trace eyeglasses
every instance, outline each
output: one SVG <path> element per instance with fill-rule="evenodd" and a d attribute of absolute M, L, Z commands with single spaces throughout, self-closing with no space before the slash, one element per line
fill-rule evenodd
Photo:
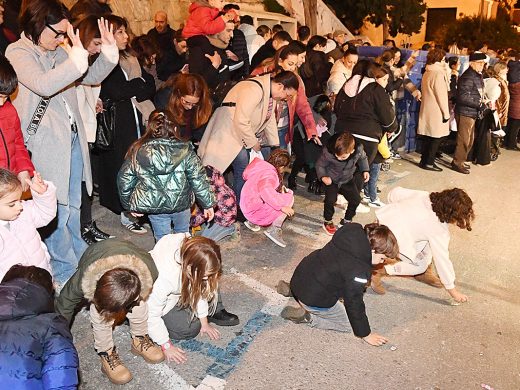
<path fill-rule="evenodd" d="M 61 37 L 65 37 L 67 33 L 66 32 L 58 31 L 51 26 L 50 24 L 46 24 L 46 28 L 47 27 L 53 32 L 56 34 L 55 37 L 55 39 L 59 39 Z"/>
<path fill-rule="evenodd" d="M 200 103 L 195 103 L 187 101 L 187 100 L 183 98 L 185 97 L 180 96 L 182 97 L 180 99 L 182 104 L 193 108 L 198 106 L 199 104 Z"/>

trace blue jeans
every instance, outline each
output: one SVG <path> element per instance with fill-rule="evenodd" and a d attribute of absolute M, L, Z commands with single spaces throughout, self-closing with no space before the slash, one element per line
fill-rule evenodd
<path fill-rule="evenodd" d="M 45 240 L 51 259 L 51 263 L 54 279 L 62 286 L 73 275 L 76 270 L 79 259 L 88 246 L 82 238 L 80 230 L 80 211 L 81 205 L 83 169 L 83 162 L 79 140 L 76 132 L 71 132 L 71 154 L 69 184 L 68 199 L 68 205 L 58 204 L 57 213 L 57 226 Z"/>
<path fill-rule="evenodd" d="M 208 223 L 205 223 L 201 226 L 202 228 L 201 236 L 212 239 L 217 242 L 235 233 L 235 225 L 233 224 L 229 226 L 222 226 L 215 222 L 212 221 Z"/>
<path fill-rule="evenodd" d="M 189 227 L 191 212 L 190 214 L 190 209 L 186 209 L 186 210 L 179 212 L 167 214 L 149 214 L 148 217 L 150 221 L 153 231 L 154 235 L 156 241 L 158 241 L 164 236 L 172 233 L 172 223 L 173 225 L 173 233 L 185 233 L 189 232 Z"/>
<path fill-rule="evenodd" d="M 287 149 L 286 134 L 288 133 L 289 127 L 290 126 L 285 126 L 278 129 L 279 141 L 279 147 L 283 149 Z"/>
<path fill-rule="evenodd" d="M 364 195 L 370 197 L 370 201 L 374 202 L 377 198 L 377 182 L 380 172 L 381 167 L 382 163 L 372 163 L 370 166 L 370 177 L 369 182 L 365 184 L 364 189 Z"/>
<path fill-rule="evenodd" d="M 233 161 L 232 163 L 234 184 L 234 190 L 237 200 L 237 204 L 240 204 L 240 194 L 245 182 L 243 178 L 243 173 L 249 163 L 249 156 L 250 150 L 243 148 L 242 149 Z M 261 152 L 264 158 L 267 159 L 271 151 L 271 147 L 262 147 Z"/>

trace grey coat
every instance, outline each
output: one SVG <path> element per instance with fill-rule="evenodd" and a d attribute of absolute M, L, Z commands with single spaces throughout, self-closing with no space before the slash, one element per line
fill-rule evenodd
<path fill-rule="evenodd" d="M 22 34 L 19 40 L 8 46 L 6 54 L 18 75 L 19 88 L 13 102 L 19 114 L 25 142 L 32 155 L 32 160 L 36 168 L 46 180 L 52 181 L 56 185 L 58 203 L 68 205 L 71 151 L 71 127 L 68 114 L 64 102 L 69 106 L 76 121 L 83 160 L 83 178 L 90 194 L 92 188 L 92 181 L 87 139 L 78 104 L 75 82 L 82 78 L 80 82 L 85 85 L 97 85 L 110 73 L 117 63 L 109 60 L 114 56 L 108 55 L 106 47 L 96 61 L 83 73 L 81 64 L 85 62 L 85 51 L 72 50 L 69 55 L 62 46 L 53 51 L 44 51 Z M 35 135 L 28 135 L 27 128 L 42 96 L 52 98 Z"/>

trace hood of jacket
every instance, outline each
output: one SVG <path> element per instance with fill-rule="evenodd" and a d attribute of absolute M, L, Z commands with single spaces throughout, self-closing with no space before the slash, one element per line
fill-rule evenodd
<path fill-rule="evenodd" d="M 242 24 L 237 28 L 242 31 L 246 37 L 249 36 L 251 36 L 258 35 L 255 27 L 251 25 L 247 24 Z"/>
<path fill-rule="evenodd" d="M 125 268 L 135 272 L 141 282 L 141 296 L 145 301 L 151 292 L 154 280 L 157 276 L 157 272 L 153 260 L 149 254 L 132 244 L 123 240 L 113 239 L 108 239 L 90 246 L 82 257 L 82 261 L 91 262 L 84 271 L 81 283 L 81 288 L 86 299 L 90 301 L 93 299 L 97 284 L 103 274 L 115 268 Z M 151 265 L 154 269 L 149 268 Z"/>
<path fill-rule="evenodd" d="M 376 82 L 375 79 L 366 77 L 363 78 L 359 75 L 354 75 L 347 81 L 344 87 L 345 92 L 349 97 L 353 97 L 357 95 L 368 85 Z"/>
<path fill-rule="evenodd" d="M 257 177 L 274 174 L 277 175 L 275 167 L 266 161 L 259 158 L 255 158 L 248 166 L 244 172 L 243 175 L 244 180 L 248 180 L 253 177 Z"/>
<path fill-rule="evenodd" d="M 186 157 L 193 148 L 192 144 L 189 142 L 184 142 L 174 139 L 159 138 L 146 141 L 139 149 L 136 155 L 136 160 L 139 166 L 151 175 L 163 175 L 168 174 L 174 170 Z"/>
<path fill-rule="evenodd" d="M 351 268 L 353 263 L 357 264 L 362 270 L 363 268 L 370 270 L 372 266 L 372 261 L 371 256 L 367 255 L 371 253 L 371 248 L 365 232 L 362 226 L 356 223 L 350 223 L 345 225 L 336 232 L 329 243 L 320 251 L 320 256 L 325 257 L 329 256 L 337 258 L 341 256 L 347 252 L 351 261 L 349 265 Z"/>
<path fill-rule="evenodd" d="M 41 286 L 26 279 L 16 279 L 0 284 L 0 321 L 14 320 L 46 313 L 50 313 L 54 312 L 54 303 L 50 294 Z"/>
<path fill-rule="evenodd" d="M 209 4 L 210 3 L 206 0 L 194 0 L 189 7 L 189 13 L 193 13 L 196 10 L 202 7 L 214 8 Z"/>

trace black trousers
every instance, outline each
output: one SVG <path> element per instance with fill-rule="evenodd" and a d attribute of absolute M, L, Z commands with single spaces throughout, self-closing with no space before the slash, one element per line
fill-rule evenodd
<path fill-rule="evenodd" d="M 354 176 L 350 181 L 339 186 L 335 183 L 324 187 L 325 192 L 324 209 L 324 217 L 325 221 L 331 221 L 335 211 L 334 206 L 337 200 L 338 193 L 339 194 L 343 195 L 348 202 L 348 206 L 345 213 L 345 220 L 352 220 L 356 214 L 356 210 L 361 201 L 360 191 L 363 187 L 363 178 L 361 172 L 356 172 Z"/>
<path fill-rule="evenodd" d="M 84 180 L 82 183 L 82 193 L 80 213 L 80 224 L 82 228 L 88 224 L 92 222 L 92 197 L 88 195 L 85 182 Z"/>
<path fill-rule="evenodd" d="M 508 124 L 506 130 L 505 142 L 505 146 L 509 148 L 513 148 L 518 145 L 517 144 L 517 139 L 520 128 L 520 119 L 516 119 L 510 118 L 508 120 Z"/>
<path fill-rule="evenodd" d="M 367 157 L 369 166 L 372 164 L 378 152 L 378 143 L 356 138 L 356 142 L 358 142 L 362 144 L 366 155 Z"/>
<path fill-rule="evenodd" d="M 420 165 L 433 165 L 435 160 L 436 155 L 442 140 L 442 138 L 436 138 L 428 136 L 421 136 L 422 147 Z"/>
<path fill-rule="evenodd" d="M 295 180 L 298 174 L 302 168 L 305 168 L 305 171 L 308 175 L 309 171 L 305 163 L 305 159 L 304 142 L 305 142 L 301 136 L 299 131 L 295 130 L 293 135 L 292 146 L 292 150 L 294 153 L 296 158 L 293 164 L 289 178 L 291 181 Z"/>

